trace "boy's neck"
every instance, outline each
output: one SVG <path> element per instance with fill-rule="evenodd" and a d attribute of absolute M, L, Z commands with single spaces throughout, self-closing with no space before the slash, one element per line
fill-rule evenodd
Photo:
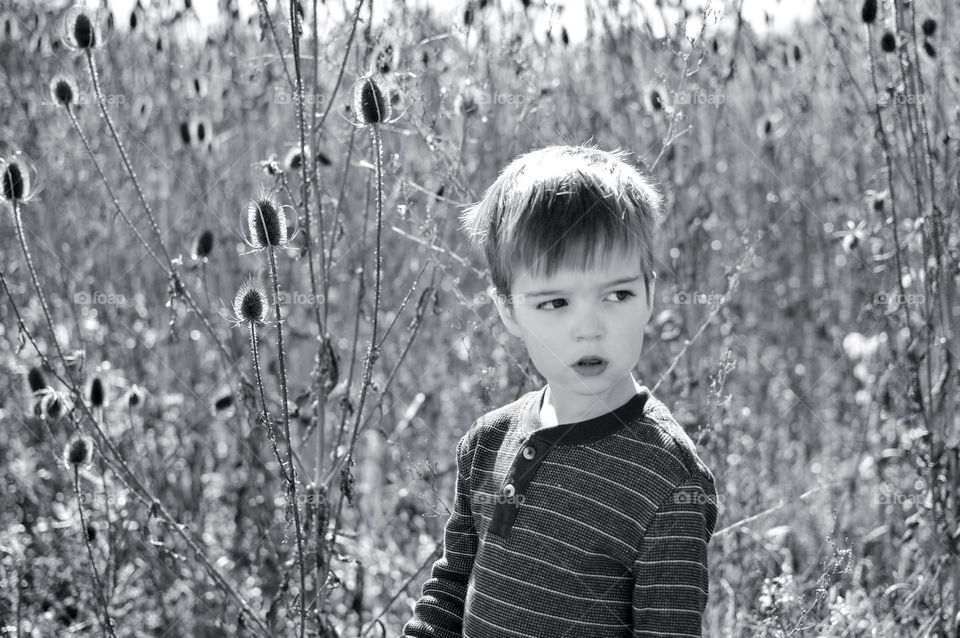
<path fill-rule="evenodd" d="M 541 427 L 551 427 L 559 424 L 576 423 L 597 417 L 612 411 L 624 404 L 636 394 L 641 391 L 641 386 L 631 375 L 630 384 L 611 398 L 613 403 L 599 400 L 594 401 L 589 405 L 576 406 L 572 405 L 557 405 L 552 391 L 548 383 L 540 408 L 539 415 Z"/>

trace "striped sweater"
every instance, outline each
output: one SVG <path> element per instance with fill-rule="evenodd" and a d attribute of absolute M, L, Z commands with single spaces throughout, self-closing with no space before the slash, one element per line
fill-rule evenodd
<path fill-rule="evenodd" d="M 546 387 L 481 417 L 457 443 L 456 503 L 445 527 L 443 554 L 435 563 L 410 620 L 403 628 L 403 637 L 456 638 L 564 637 L 593 638 L 701 636 L 701 616 L 708 598 L 707 546 L 717 521 L 717 495 L 712 474 L 696 454 L 693 444 L 666 407 L 645 388 L 618 409 L 579 423 L 541 427 L 539 413 Z"/>

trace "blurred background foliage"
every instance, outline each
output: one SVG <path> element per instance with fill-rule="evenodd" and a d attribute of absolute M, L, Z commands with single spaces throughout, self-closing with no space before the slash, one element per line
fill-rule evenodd
<path fill-rule="evenodd" d="M 308 122 L 323 123 L 310 147 L 316 166 L 329 267 L 321 303 L 341 378 L 325 404 L 323 477 L 334 505 L 339 497 L 337 429 L 354 404 L 373 304 L 374 161 L 370 134 L 352 124 L 350 86 L 359 75 L 374 71 L 390 98 L 396 122 L 384 127 L 383 326 L 398 318 L 376 364 L 355 459 L 353 492 L 332 547 L 323 604 L 309 622 L 318 635 L 397 634 L 437 553 L 453 491 L 456 441 L 478 416 L 543 384 L 486 299 L 482 260 L 467 252 L 456 218 L 517 154 L 552 143 L 588 143 L 629 150 L 666 193 L 654 313 L 638 375 L 672 410 L 716 475 L 722 512 L 711 548 L 711 593 L 705 635 L 958 636 L 956 387 L 957 167 L 960 127 L 956 8 L 945 2 L 881 3 L 868 31 L 858 3 L 824 2 L 784 30 L 738 19 L 738 2 L 709 13 L 672 3 L 589 2 L 575 33 L 567 13 L 551 2 L 472 2 L 450 11 L 398 2 L 364 5 L 351 40 L 352 6 L 317 6 L 320 38 L 313 38 L 314 2 L 304 2 L 303 67 Z M 225 366 L 195 316 L 169 297 L 169 281 L 118 219 L 83 145 L 47 87 L 57 73 L 78 82 L 77 116 L 121 203 L 142 230 L 147 223 L 97 106 L 84 58 L 61 42 L 71 4 L 5 1 L 0 9 L 0 156 L 23 153 L 41 190 L 22 215 L 61 342 L 84 353 L 83 374 L 103 378 L 108 396 L 103 425 L 170 514 L 194 532 L 209 557 L 277 634 L 296 624 L 293 538 L 268 441 L 245 419 L 231 381 L 250 366 L 248 334 L 228 322 L 231 297 L 248 273 L 268 277 L 241 240 L 244 206 L 261 187 L 281 189 L 282 202 L 295 206 L 301 190 L 288 6 L 242 11 L 220 1 L 213 24 L 203 24 L 190 2 L 138 3 L 129 13 L 99 8 L 103 45 L 95 52 L 105 99 L 187 286 L 228 347 L 234 367 Z M 62 452 L 74 429 L 29 391 L 26 372 L 41 362 L 21 337 L 11 298 L 43 350 L 53 349 L 9 215 L 3 215 L 0 266 L 11 291 L 0 306 L 2 409 L 0 525 L 0 623 L 8 635 L 53 635 L 99 628 L 71 477 Z M 235 604 L 212 584 L 186 548 L 96 459 L 81 472 L 94 550 L 121 635 L 215 635 L 243 633 Z M 317 334 L 302 232 L 280 256 L 291 396 L 297 438 L 309 422 Z M 263 346 L 261 354 L 272 414 L 278 414 L 276 347 Z M 206 258 L 195 253 L 204 230 L 215 238 Z M 132 386 L 142 389 L 143 401 L 131 406 Z M 897 50 L 882 50 L 889 30 Z"/>

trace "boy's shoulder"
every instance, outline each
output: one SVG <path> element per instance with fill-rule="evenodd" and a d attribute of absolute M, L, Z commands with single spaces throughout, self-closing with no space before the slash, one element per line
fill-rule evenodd
<path fill-rule="evenodd" d="M 644 388 L 647 396 L 641 417 L 629 423 L 621 434 L 644 446 L 655 446 L 661 448 L 668 458 L 672 460 L 676 472 L 686 476 L 701 473 L 712 481 L 712 474 L 697 452 L 696 445 L 684 429 L 677 421 L 668 407 Z"/>
<path fill-rule="evenodd" d="M 475 420 L 463 438 L 464 443 L 469 447 L 476 443 L 477 438 L 485 434 L 497 433 L 502 434 L 507 432 L 511 427 L 515 427 L 523 417 L 524 410 L 529 407 L 530 403 L 536 400 L 542 390 L 534 390 L 526 393 L 510 403 L 490 410 Z"/>

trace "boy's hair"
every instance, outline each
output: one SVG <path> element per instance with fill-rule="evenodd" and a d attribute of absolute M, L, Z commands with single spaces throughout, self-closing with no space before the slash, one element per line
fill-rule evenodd
<path fill-rule="evenodd" d="M 511 284 L 522 268 L 550 277 L 563 265 L 585 269 L 594 258 L 617 249 L 640 248 L 641 268 L 649 297 L 651 279 L 655 279 L 653 247 L 653 235 L 661 214 L 662 197 L 648 179 L 626 162 L 627 153 L 619 150 L 611 152 L 585 146 L 550 146 L 521 155 L 507 165 L 479 202 L 469 207 L 460 217 L 463 229 L 474 248 L 485 254 L 497 294 L 509 297 Z"/>

